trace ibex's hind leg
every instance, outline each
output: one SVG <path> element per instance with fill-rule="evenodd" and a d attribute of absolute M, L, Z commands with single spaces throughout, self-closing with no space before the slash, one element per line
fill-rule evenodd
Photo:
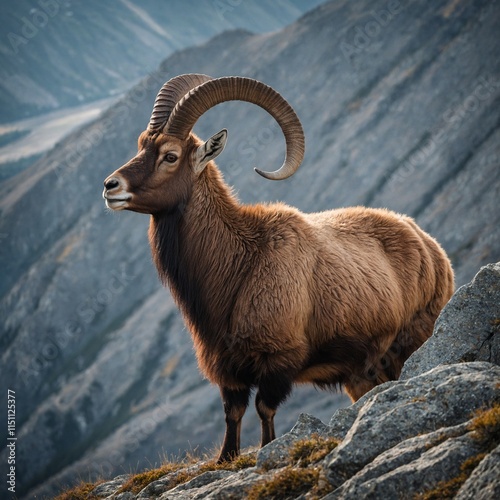
<path fill-rule="evenodd" d="M 375 380 L 369 377 L 365 378 L 354 376 L 344 383 L 344 388 L 346 392 L 353 402 L 357 401 L 359 398 L 379 384 Z"/>
<path fill-rule="evenodd" d="M 364 368 L 362 373 L 351 375 L 344 385 L 347 392 L 353 401 L 357 400 L 376 386 L 382 383 L 399 378 L 403 365 L 407 358 L 425 342 L 432 334 L 434 324 L 437 314 L 431 313 L 426 309 L 416 312 L 409 326 L 399 331 L 393 343 L 383 356 L 374 361 L 368 363 Z"/>
<path fill-rule="evenodd" d="M 248 405 L 250 393 L 250 389 L 246 388 L 239 390 L 233 390 L 225 388 L 221 388 L 221 395 L 224 407 L 226 426 L 225 436 L 221 451 L 218 459 L 218 463 L 231 460 L 240 454 L 240 435 L 242 418 Z"/>
<path fill-rule="evenodd" d="M 447 261 L 442 260 L 441 251 L 432 246 L 428 248 L 434 253 L 435 264 L 440 262 L 437 278 L 436 292 L 426 306 L 416 312 L 410 322 L 398 332 L 394 341 L 385 354 L 379 358 L 366 365 L 362 373 L 351 375 L 344 383 L 346 391 L 354 402 L 374 387 L 389 380 L 397 380 L 400 376 L 403 365 L 410 355 L 419 348 L 432 334 L 437 317 L 452 295 L 454 289 L 453 272 Z"/>
<path fill-rule="evenodd" d="M 291 380 L 281 375 L 269 376 L 260 381 L 258 390 L 255 401 L 257 412 L 261 420 L 261 446 L 264 446 L 275 439 L 274 418 L 278 407 L 287 397 L 290 394 L 292 386 Z"/>
<path fill-rule="evenodd" d="M 389 380 L 395 380 L 399 378 L 403 366 L 405 362 L 413 352 L 420 348 L 425 341 L 432 335 L 435 322 L 439 313 L 439 309 L 430 304 L 428 307 L 417 312 L 408 326 L 400 331 L 390 348 L 380 361 Z"/>

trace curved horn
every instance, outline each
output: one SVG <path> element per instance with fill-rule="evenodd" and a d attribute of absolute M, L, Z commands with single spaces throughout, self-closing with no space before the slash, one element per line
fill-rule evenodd
<path fill-rule="evenodd" d="M 281 180 L 290 176 L 297 170 L 301 163 L 304 155 L 305 145 L 304 133 L 299 119 L 293 109 L 281 95 L 269 86 L 257 80 L 241 77 L 222 77 L 205 82 L 191 90 L 176 104 L 163 130 L 164 133 L 183 139 L 188 136 L 199 117 L 214 106 L 225 101 L 238 100 L 249 102 L 258 105 L 270 113 L 280 126 L 284 134 L 286 143 L 286 156 L 283 165 L 277 170 L 273 172 L 267 172 L 255 169 L 259 174 L 268 179 L 275 180 Z"/>
<path fill-rule="evenodd" d="M 192 89 L 207 81 L 213 79 L 207 75 L 199 74 L 185 74 L 173 78 L 166 82 L 162 87 L 156 97 L 151 117 L 147 128 L 151 131 L 160 129 L 164 126 L 176 104 Z"/>

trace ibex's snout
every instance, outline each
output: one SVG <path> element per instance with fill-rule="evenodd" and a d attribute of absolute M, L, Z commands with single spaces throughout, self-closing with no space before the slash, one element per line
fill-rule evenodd
<path fill-rule="evenodd" d="M 120 184 L 118 179 L 115 177 L 108 177 L 104 182 L 105 190 L 110 191 L 114 189 L 115 188 L 119 187 Z"/>
<path fill-rule="evenodd" d="M 111 174 L 104 182 L 103 198 L 105 199 L 106 205 L 109 208 L 115 210 L 121 210 L 126 208 L 131 195 L 127 193 L 123 180 L 115 174 Z"/>

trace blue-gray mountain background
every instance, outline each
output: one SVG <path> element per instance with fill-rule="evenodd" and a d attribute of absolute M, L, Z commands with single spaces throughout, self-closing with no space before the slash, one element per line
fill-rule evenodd
<path fill-rule="evenodd" d="M 243 202 L 283 200 L 307 212 L 357 204 L 394 209 L 412 216 L 443 245 L 453 262 L 458 286 L 470 280 L 482 264 L 500 260 L 500 78 L 499 1 L 331 1 L 305 11 L 303 2 L 236 2 L 201 2 L 186 12 L 180 2 L 149 2 L 72 2 L 56 2 L 60 9 L 25 44 L 7 34 L 23 35 L 23 17 L 34 24 L 35 9 L 45 12 L 40 3 L 19 2 L 10 10 L 2 3 L 1 18 L 8 20 L 0 41 L 1 72 L 0 99 L 3 124 L 98 99 L 114 98 L 114 103 L 93 121 L 73 131 L 33 163 L 24 163 L 0 184 L 0 253 L 3 268 L 0 289 L 2 391 L 17 391 L 17 473 L 19 496 L 50 495 L 75 480 L 117 475 L 159 464 L 163 456 L 180 455 L 190 449 L 212 449 L 221 442 L 224 419 L 217 389 L 202 379 L 197 369 L 190 338 L 168 292 L 161 288 L 152 265 L 146 237 L 148 217 L 131 213 L 109 214 L 101 198 L 103 178 L 135 154 L 137 136 L 146 126 L 157 91 L 170 77 L 187 72 L 255 77 L 274 87 L 294 106 L 304 125 L 307 151 L 303 165 L 291 179 L 275 184 L 255 175 L 253 165 L 272 170 L 282 162 L 285 145 L 279 128 L 265 112 L 246 103 L 226 103 L 206 113 L 194 130 L 205 138 L 226 126 L 230 143 L 217 163 Z M 277 431 L 286 432 L 303 410 L 327 421 L 338 406 L 347 404 L 346 397 L 301 386 L 277 414 Z M 244 446 L 257 444 L 259 425 L 251 407 L 243 424 Z M 16 58 L 10 53 L 13 39 L 19 42 Z M 6 464 L 5 449 L 0 455 L 1 468 Z"/>

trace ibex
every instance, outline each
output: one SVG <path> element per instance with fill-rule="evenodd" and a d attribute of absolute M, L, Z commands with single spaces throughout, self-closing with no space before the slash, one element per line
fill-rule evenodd
<path fill-rule="evenodd" d="M 286 141 L 286 158 L 282 166 L 274 172 L 256 171 L 268 179 L 280 180 L 291 176 L 301 164 L 305 148 L 303 129 L 292 107 L 272 88 L 256 80 L 240 77 L 211 78 L 197 73 L 172 78 L 159 91 L 147 129 L 139 137 L 137 155 L 105 180 L 103 195 L 109 208 L 151 214 L 149 236 L 153 259 L 162 282 L 169 287 L 191 333 L 201 373 L 220 387 L 227 429 L 218 461 L 230 460 L 239 454 L 241 421 L 248 404 L 251 391 L 256 388 L 256 408 L 261 421 L 261 446 L 275 439 L 274 418 L 278 406 L 287 398 L 294 383 L 312 383 L 323 388 L 343 386 L 354 401 L 378 384 L 398 377 L 405 359 L 431 335 L 437 315 L 453 293 L 453 271 L 445 252 L 433 238 L 420 229 L 411 218 L 383 209 L 356 207 L 306 214 L 284 204 L 241 205 L 233 194 L 213 161 L 223 150 L 228 136 L 225 128 L 203 143 L 191 130 L 200 116 L 215 105 L 230 100 L 248 101 L 266 109 L 280 125 Z"/>

